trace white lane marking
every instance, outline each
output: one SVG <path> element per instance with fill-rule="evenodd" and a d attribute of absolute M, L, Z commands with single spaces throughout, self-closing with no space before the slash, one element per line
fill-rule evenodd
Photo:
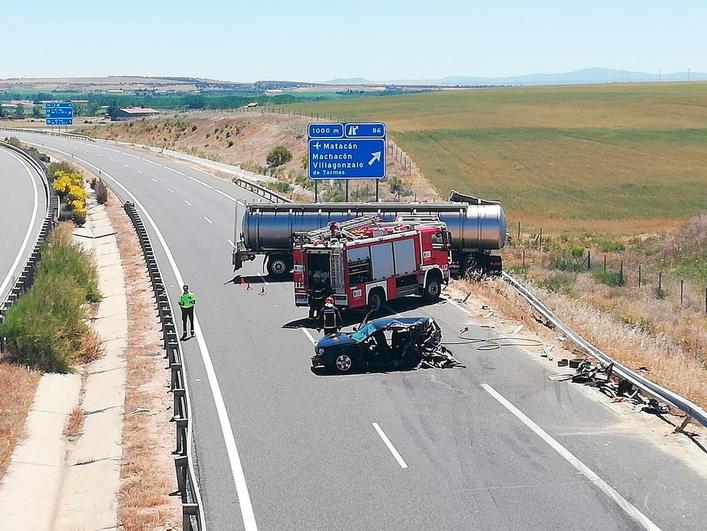
<path fill-rule="evenodd" d="M 142 160 L 149 163 L 154 164 L 152 165 L 163 166 L 160 163 L 153 161 L 149 159 L 143 158 L 141 156 L 141 160 Z"/>
<path fill-rule="evenodd" d="M 236 201 L 236 199 L 229 195 L 217 189 L 214 190 L 214 191 L 219 194 L 226 197 L 231 200 L 234 201 Z"/>
<path fill-rule="evenodd" d="M 115 162 L 117 161 L 113 158 L 110 158 L 110 161 Z"/>
<path fill-rule="evenodd" d="M 102 157 L 103 155 L 99 153 L 97 153 L 98 158 L 99 157 Z"/>
<path fill-rule="evenodd" d="M 257 526 L 240 458 L 223 397 L 216 375 L 212 360 L 201 329 L 198 316 L 194 316 L 194 322 L 197 335 L 197 340 L 214 401 L 221 430 L 224 438 L 232 474 L 235 484 L 243 522 L 246 531 L 257 531 Z M 103 174 L 123 190 L 143 212 L 158 238 L 164 250 L 178 285 L 185 284 L 174 258 L 161 232 L 151 216 L 136 197 L 124 186 L 103 170 Z M 74 157 L 80 162 L 99 170 L 101 169 L 84 159 Z M 70 156 L 70 154 L 52 147 L 54 151 Z M 198 507 L 203 508 L 200 498 Z M 202 513 L 202 521 L 204 521 L 203 512 Z M 190 462 L 190 467 L 194 466 Z"/>
<path fill-rule="evenodd" d="M 106 150 L 117 153 L 122 153 L 121 151 L 107 147 L 105 147 Z"/>
<path fill-rule="evenodd" d="M 306 336 L 312 343 L 313 344 L 317 343 L 316 342 L 314 338 L 309 331 L 305 328 L 300 328 Z"/>
<path fill-rule="evenodd" d="M 266 284 L 264 285 L 269 285 L 271 284 L 267 281 L 265 279 L 262 273 L 257 273 L 257 276 Z"/>
<path fill-rule="evenodd" d="M 175 169 L 171 168 L 167 166 L 162 165 L 162 167 L 168 170 L 183 176 L 185 176 L 185 174 Z"/>
<path fill-rule="evenodd" d="M 205 188 L 213 189 L 213 187 L 199 180 L 192 177 L 186 175 L 182 173 L 182 175 L 183 175 L 189 179 L 201 185 L 207 187 Z M 177 170 L 172 170 L 175 171 Z"/>
<path fill-rule="evenodd" d="M 127 163 L 123 163 L 124 168 L 125 167 L 129 167 Z"/>
<path fill-rule="evenodd" d="M 8 151 L 7 153 L 21 163 L 27 172 L 33 186 L 34 201 L 33 212 L 25 235 L 19 250 L 5 278 L 0 286 L 0 295 L 3 294 L 22 258 L 29 241 L 36 219 L 38 211 L 38 195 L 37 184 L 30 168 L 21 158 L 13 153 Z"/>
<path fill-rule="evenodd" d="M 233 241 L 229 239 L 227 241 L 233 248 L 237 248 L 236 247 Z"/>
<path fill-rule="evenodd" d="M 156 183 L 158 182 L 158 180 L 154 178 L 151 178 L 152 181 Z"/>
<path fill-rule="evenodd" d="M 209 217 L 204 216 L 204 218 L 209 224 L 213 224 L 213 221 L 208 218 Z"/>
<path fill-rule="evenodd" d="M 482 384 L 481 387 L 529 428 L 600 490 L 619 505 L 628 515 L 632 519 L 642 527 L 649 530 L 660 531 L 660 528 L 596 474 L 587 466 L 504 397 L 488 384 Z"/>
<path fill-rule="evenodd" d="M 144 173 L 142 170 L 138 169 L 136 169 L 137 172 L 141 174 L 145 174 Z"/>
<path fill-rule="evenodd" d="M 188 202 L 190 201 L 185 200 L 184 201 L 187 205 L 192 206 L 192 203 Z"/>
<path fill-rule="evenodd" d="M 140 159 L 142 158 L 138 156 L 127 152 L 122 152 L 123 156 L 124 155 L 138 159 Z"/>
<path fill-rule="evenodd" d="M 174 190 L 170 189 L 172 188 L 167 188 L 167 189 L 170 193 L 174 193 Z"/>
<path fill-rule="evenodd" d="M 373 422 L 372 425 L 398 463 L 403 469 L 407 469 L 408 466 L 400 454 L 397 450 L 393 445 L 387 436 L 376 422 Z"/>

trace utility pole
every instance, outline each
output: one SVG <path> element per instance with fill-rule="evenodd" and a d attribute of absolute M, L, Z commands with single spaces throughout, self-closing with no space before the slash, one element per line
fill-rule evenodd
<path fill-rule="evenodd" d="M 689 67 L 687 70 L 687 79 L 688 83 L 690 81 L 691 73 L 691 71 Z"/>
<path fill-rule="evenodd" d="M 662 81 L 662 69 L 659 69 L 659 81 Z"/>

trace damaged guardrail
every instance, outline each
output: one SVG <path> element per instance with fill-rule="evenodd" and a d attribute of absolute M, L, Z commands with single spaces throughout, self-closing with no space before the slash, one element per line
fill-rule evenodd
<path fill-rule="evenodd" d="M 21 271 L 14 281 L 6 296 L 0 302 L 0 323 L 4 322 L 5 314 L 13 306 L 20 296 L 30 289 L 33 283 L 37 267 L 40 259 L 42 243 L 46 242 L 53 227 L 59 211 L 59 201 L 49 185 L 47 168 L 39 161 L 21 149 L 0 140 L 0 146 L 16 152 L 26 159 L 35 170 L 41 175 L 47 201 L 47 211 L 34 246 Z M 0 352 L 5 352 L 5 337 L 0 337 Z"/>
<path fill-rule="evenodd" d="M 170 391 L 173 396 L 173 416 L 172 420 L 175 424 L 176 436 L 176 447 L 173 453 L 178 489 L 181 498 L 183 510 L 183 529 L 200 531 L 205 528 L 203 506 L 193 467 L 191 444 L 192 438 L 191 409 L 183 359 L 173 314 L 166 286 L 161 275 L 149 237 L 144 225 L 134 204 L 126 201 L 123 208 L 131 220 L 143 252 L 153 291 L 163 334 L 163 344 L 171 375 Z"/>
<path fill-rule="evenodd" d="M 673 392 L 638 374 L 616 361 L 583 338 L 553 314 L 550 309 L 522 284 L 506 272 L 503 272 L 503 278 L 509 284 L 537 311 L 558 330 L 580 348 L 596 359 L 606 364 L 613 366 L 612 374 L 629 382 L 643 392 L 672 407 L 685 413 L 686 417 L 682 424 L 675 431 L 682 431 L 691 418 L 707 428 L 707 412 L 689 400 Z"/>
<path fill-rule="evenodd" d="M 20 128 L 4 127 L 0 127 L 1 131 L 2 130 L 25 133 L 36 133 L 70 138 L 83 140 L 93 142 L 96 140 L 92 138 L 85 135 L 81 135 L 73 133 L 69 133 L 28 128 Z"/>
<path fill-rule="evenodd" d="M 292 203 L 290 199 L 283 196 L 257 184 L 242 178 L 238 177 L 233 179 L 233 183 L 274 203 Z"/>

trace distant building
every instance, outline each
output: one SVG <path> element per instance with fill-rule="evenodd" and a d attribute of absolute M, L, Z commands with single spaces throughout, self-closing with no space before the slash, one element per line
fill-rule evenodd
<path fill-rule="evenodd" d="M 124 121 L 156 116 L 160 112 L 152 108 L 142 107 L 128 107 L 126 108 L 121 108 L 115 111 L 111 118 L 112 120 L 119 121 Z"/>

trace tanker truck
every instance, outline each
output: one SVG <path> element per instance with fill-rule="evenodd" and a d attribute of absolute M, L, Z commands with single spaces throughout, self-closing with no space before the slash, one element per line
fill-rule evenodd
<path fill-rule="evenodd" d="M 490 253 L 503 247 L 507 237 L 504 211 L 499 203 L 460 194 L 452 191 L 447 202 L 428 203 L 424 202 L 346 203 L 251 203 L 243 205 L 237 203 L 232 260 L 234 271 L 240 269 L 245 262 L 254 260 L 259 255 L 264 255 L 267 272 L 274 277 L 288 276 L 293 266 L 292 251 L 292 238 L 295 233 L 302 233 L 325 227 L 332 221 L 338 223 L 362 216 L 377 215 L 381 221 L 407 220 L 412 221 L 438 220 L 445 223 L 451 234 L 452 246 L 450 272 L 457 275 L 470 271 L 477 271 L 489 274 L 500 273 L 502 266 L 501 257 Z"/>

